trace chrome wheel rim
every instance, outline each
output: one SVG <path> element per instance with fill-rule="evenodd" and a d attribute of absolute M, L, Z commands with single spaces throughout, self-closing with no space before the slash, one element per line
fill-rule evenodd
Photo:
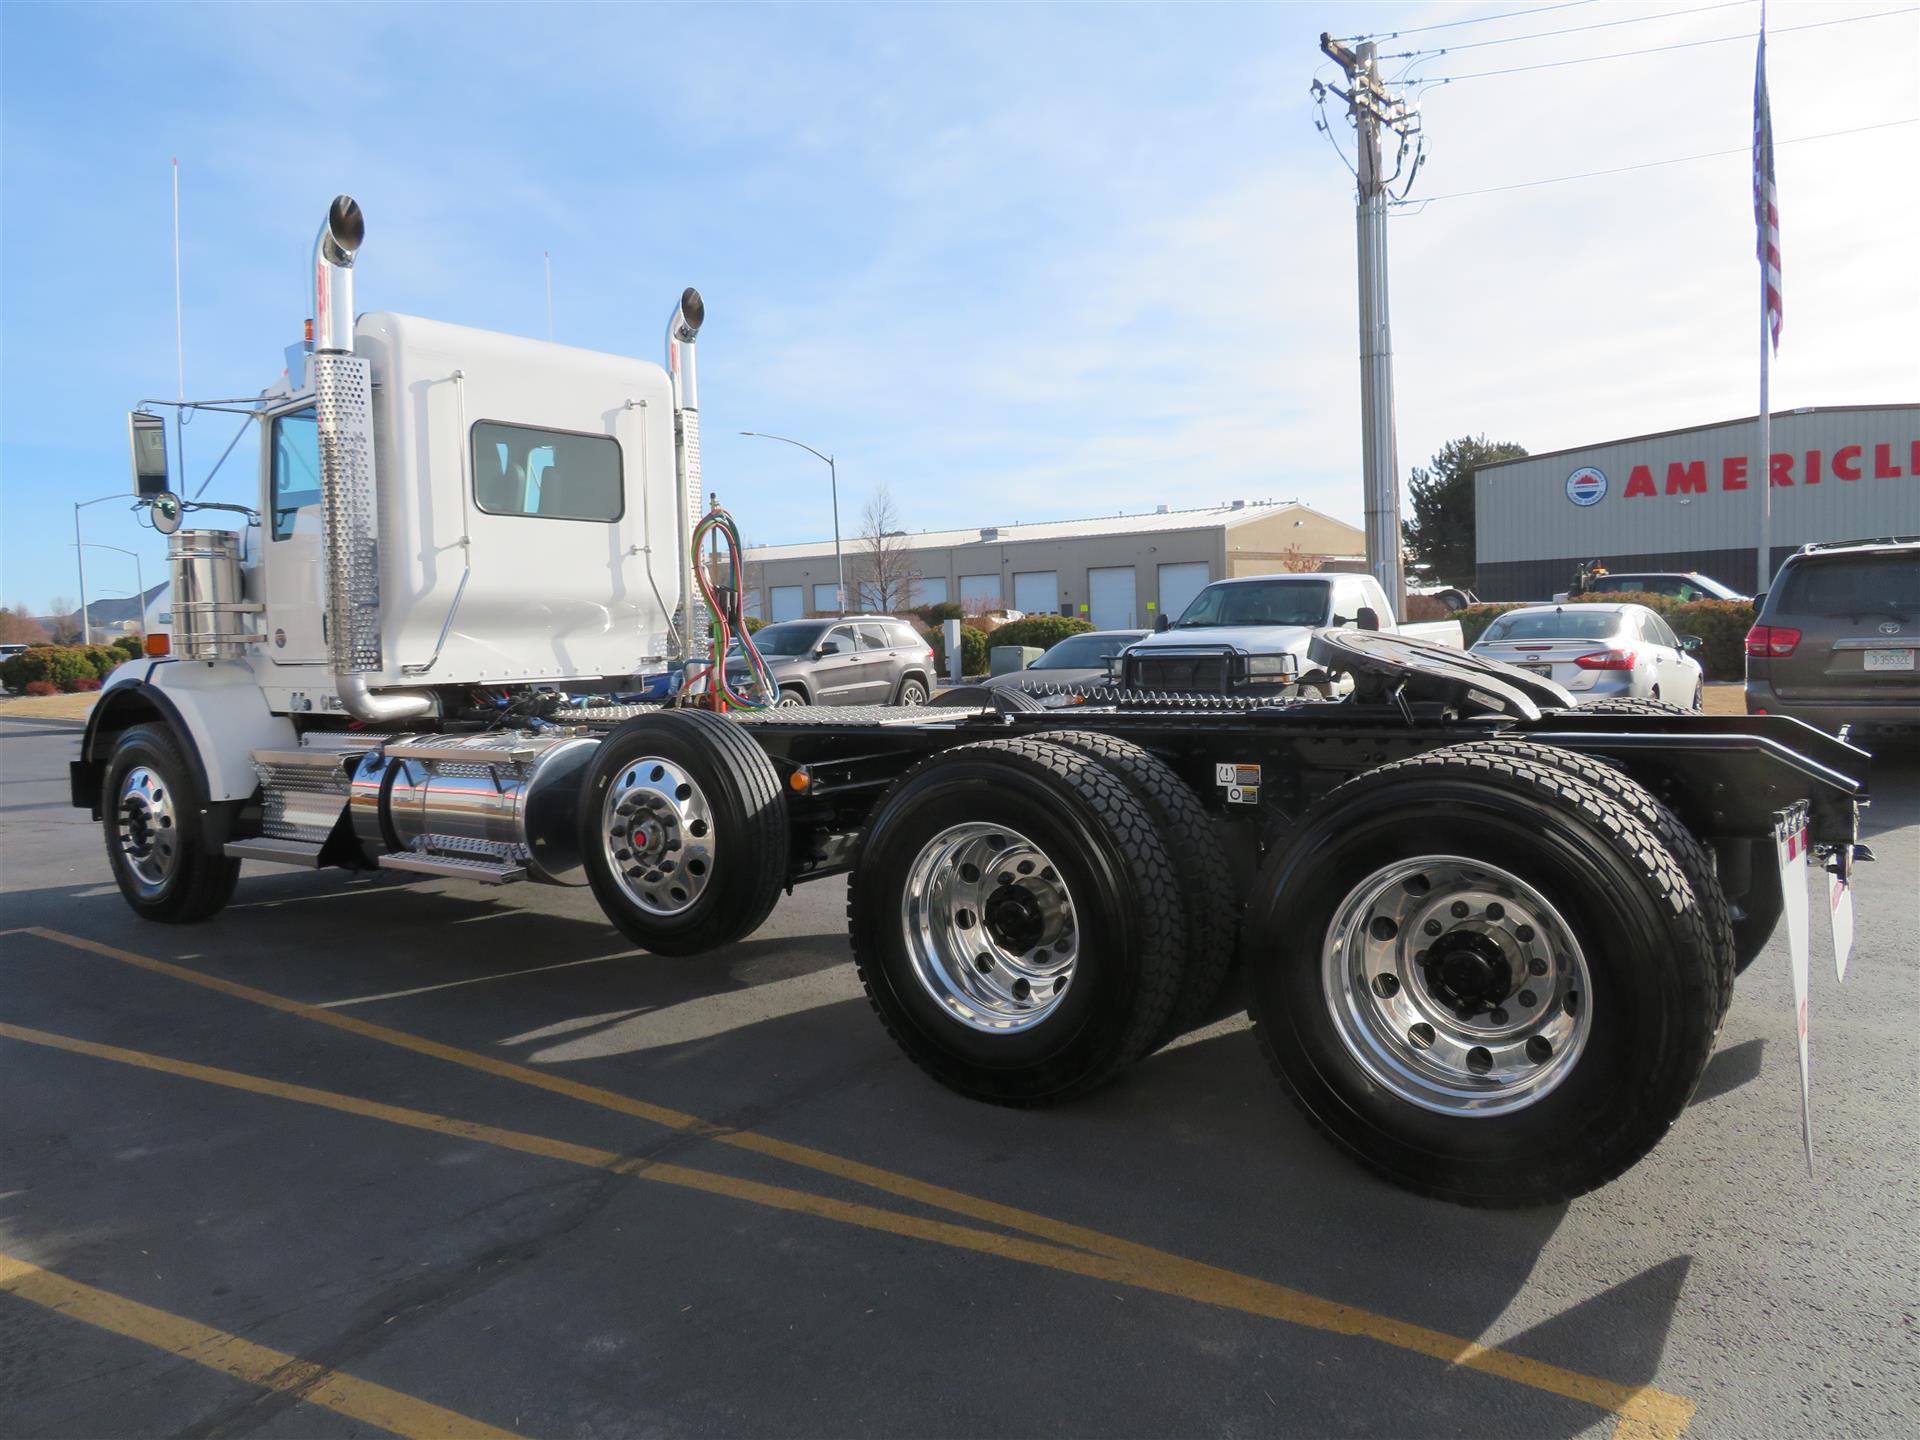
<path fill-rule="evenodd" d="M 1590 979 L 1584 955 L 1569 925 L 1549 901 L 1528 883 L 1498 867 L 1455 856 L 1434 855 L 1394 862 L 1361 880 L 1338 905 L 1323 948 L 1323 991 L 1336 1032 L 1346 1050 L 1370 1077 L 1399 1098 L 1439 1114 L 1497 1116 L 1535 1104 L 1561 1083 L 1579 1061 L 1591 1027 Z"/>
<path fill-rule="evenodd" d="M 604 855 L 619 886 L 631 902 L 643 912 L 663 917 L 681 914 L 698 902 L 711 880 L 715 841 L 711 808 L 701 788 L 682 767 L 661 757 L 642 757 L 629 761 L 610 783 L 603 802 L 601 827 Z"/>
<path fill-rule="evenodd" d="M 143 892 L 152 893 L 161 889 L 174 873 L 180 853 L 174 798 L 169 783 L 146 766 L 135 766 L 123 777 L 116 806 L 118 814 L 118 844 L 123 862 Z"/>
<path fill-rule="evenodd" d="M 777 701 L 777 708 L 797 708 L 805 706 L 807 702 L 804 697 L 795 692 L 789 691 L 781 691 Z"/>
<path fill-rule="evenodd" d="M 1077 967 L 1080 941 L 1071 894 L 1049 857 L 1028 838 L 1004 826 L 972 821 L 946 828 L 926 843 L 910 867 L 902 901 L 902 923 L 909 961 L 921 986 L 948 1016 L 973 1029 L 993 1033 L 1017 1032 L 1039 1024 L 1056 1011 L 1070 990 Z"/>
<path fill-rule="evenodd" d="M 907 681 L 902 688 L 900 704 L 904 706 L 916 706 L 924 703 L 927 697 L 924 688 L 916 681 Z"/>

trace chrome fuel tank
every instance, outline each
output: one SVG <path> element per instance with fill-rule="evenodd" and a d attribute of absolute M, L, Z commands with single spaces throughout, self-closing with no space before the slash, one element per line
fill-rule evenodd
<path fill-rule="evenodd" d="M 371 859 L 397 853 L 524 867 L 528 878 L 564 885 L 585 884 L 577 837 L 578 798 L 584 772 L 600 742 L 597 737 L 488 734 L 465 736 L 401 736 L 366 754 L 352 777 L 350 807 L 355 834 Z"/>

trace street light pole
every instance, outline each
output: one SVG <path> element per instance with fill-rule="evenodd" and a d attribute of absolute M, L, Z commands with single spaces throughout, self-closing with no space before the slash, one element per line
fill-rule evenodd
<path fill-rule="evenodd" d="M 91 644 L 91 627 L 88 613 L 84 564 L 83 544 L 81 534 L 80 510 L 87 506 L 111 500 L 125 498 L 123 493 L 118 492 L 82 502 L 74 502 L 75 545 L 80 594 L 80 614 L 83 630 L 83 644 Z"/>
<path fill-rule="evenodd" d="M 837 608 L 844 614 L 846 606 L 846 590 L 837 500 L 837 465 L 833 455 L 824 454 L 811 446 L 788 437 L 750 431 L 738 433 L 744 436 L 777 440 L 804 449 L 829 465 L 837 580 Z"/>
<path fill-rule="evenodd" d="M 102 548 L 111 550 L 130 556 L 135 561 L 139 601 L 139 615 L 140 629 L 143 637 L 146 631 L 146 591 L 144 585 L 142 560 L 137 552 L 120 547 L 108 545 L 98 542 L 86 542 L 81 548 Z"/>

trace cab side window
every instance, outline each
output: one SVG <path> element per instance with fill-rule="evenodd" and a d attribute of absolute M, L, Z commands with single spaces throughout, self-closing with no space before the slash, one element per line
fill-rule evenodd
<path fill-rule="evenodd" d="M 823 636 L 817 648 L 829 653 L 850 654 L 854 652 L 856 644 L 850 628 L 843 626 L 832 628 Z"/>
<path fill-rule="evenodd" d="M 876 625 L 861 625 L 857 627 L 861 651 L 883 650 L 890 648 L 891 643 L 882 626 Z"/>
<path fill-rule="evenodd" d="M 621 518 L 624 508 L 621 450 L 612 436 L 569 433 L 481 420 L 472 427 L 474 500 L 488 514 L 609 522 Z"/>
<path fill-rule="evenodd" d="M 271 462 L 271 538 L 275 541 L 285 540 L 294 533 L 297 512 L 302 508 L 318 505 L 320 501 L 319 462 L 315 411 L 309 408 L 277 417 L 273 422 Z"/>

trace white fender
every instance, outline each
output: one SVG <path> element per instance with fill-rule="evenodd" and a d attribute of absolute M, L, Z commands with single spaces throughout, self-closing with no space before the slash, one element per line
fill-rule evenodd
<path fill-rule="evenodd" d="M 106 746 L 92 746 L 95 727 L 122 728 L 116 712 L 135 696 L 125 691 L 134 686 L 163 713 L 204 774 L 209 802 L 244 800 L 254 795 L 259 783 L 250 758 L 255 748 L 296 749 L 299 737 L 288 717 L 270 713 L 260 682 L 247 661 L 136 660 L 115 669 L 102 691 L 89 732 L 89 753 L 104 761 Z"/>

